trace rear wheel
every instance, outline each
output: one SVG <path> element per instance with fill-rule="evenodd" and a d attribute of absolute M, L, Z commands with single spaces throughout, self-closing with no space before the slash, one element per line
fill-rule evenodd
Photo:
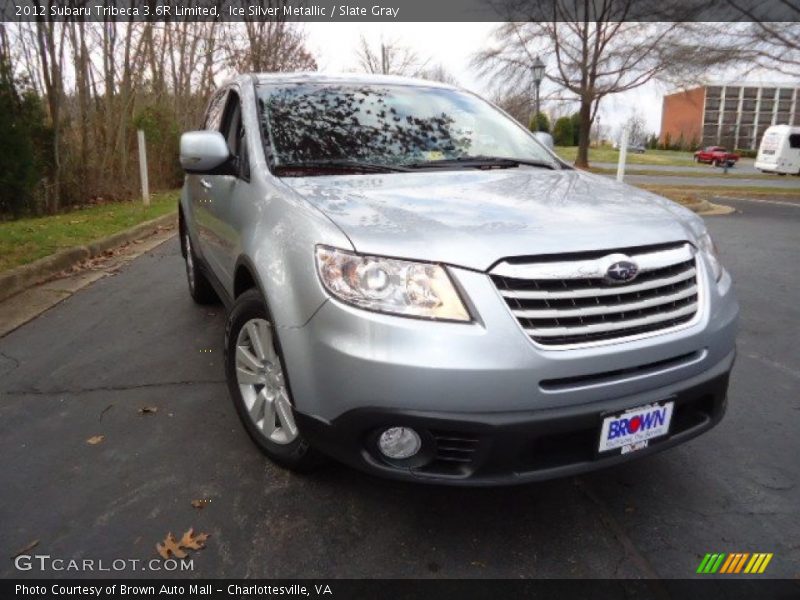
<path fill-rule="evenodd" d="M 226 327 L 225 358 L 226 375 L 229 391 L 240 419 L 251 438 L 268 457 L 278 464 L 291 470 L 303 472 L 311 470 L 323 462 L 322 456 L 309 445 L 296 424 L 290 390 L 285 374 L 283 357 L 265 304 L 258 290 L 252 289 L 242 294 L 236 301 L 230 313 Z"/>
<path fill-rule="evenodd" d="M 202 305 L 215 303 L 219 300 L 217 295 L 204 273 L 198 267 L 198 262 L 191 241 L 188 231 L 185 227 L 182 230 L 181 240 L 185 257 L 186 271 L 190 294 L 195 302 Z"/>

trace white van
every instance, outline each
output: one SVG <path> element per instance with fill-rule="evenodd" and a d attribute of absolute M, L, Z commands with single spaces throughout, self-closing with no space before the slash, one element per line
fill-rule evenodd
<path fill-rule="evenodd" d="M 774 125 L 767 128 L 762 139 L 754 167 L 764 172 L 800 175 L 800 127 L 794 127 L 787 125 Z"/>

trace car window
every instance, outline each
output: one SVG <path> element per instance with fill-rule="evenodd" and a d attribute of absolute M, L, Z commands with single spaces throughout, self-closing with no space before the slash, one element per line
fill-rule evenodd
<path fill-rule="evenodd" d="M 220 131 L 227 142 L 230 153 L 236 159 L 239 170 L 239 176 L 243 179 L 249 180 L 250 173 L 249 158 L 247 151 L 246 134 L 242 118 L 240 98 L 236 92 L 231 91 L 229 95 L 221 125 Z"/>
<path fill-rule="evenodd" d="M 556 163 L 552 156 L 522 127 L 486 102 L 469 93 L 448 88 L 355 84 L 298 83 L 258 86 L 259 110 L 265 138 L 271 141 L 273 155 L 278 163 L 287 164 L 333 160 L 350 160 L 397 166 L 455 159 L 471 156 L 487 156 Z"/>
<path fill-rule="evenodd" d="M 800 148 L 800 134 L 790 134 L 789 137 L 789 142 L 790 148 L 795 149 Z"/>
<path fill-rule="evenodd" d="M 223 110 L 227 93 L 227 90 L 223 89 L 218 91 L 213 95 L 208 107 L 203 125 L 203 129 L 210 130 L 219 130 Z"/>

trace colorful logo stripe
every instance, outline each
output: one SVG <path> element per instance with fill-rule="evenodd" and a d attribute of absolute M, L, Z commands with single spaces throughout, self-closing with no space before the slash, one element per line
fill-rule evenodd
<path fill-rule="evenodd" d="M 773 557 L 773 553 L 732 553 L 728 554 L 724 553 L 708 553 L 704 557 L 697 569 L 697 574 L 737 574 L 741 573 L 750 574 L 763 574 L 767 566 Z"/>

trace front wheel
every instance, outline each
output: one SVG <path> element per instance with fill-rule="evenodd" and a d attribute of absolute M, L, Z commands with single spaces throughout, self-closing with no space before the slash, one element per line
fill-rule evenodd
<path fill-rule="evenodd" d="M 241 295 L 234 304 L 226 325 L 225 354 L 226 377 L 230 394 L 240 419 L 251 438 L 262 451 L 277 464 L 294 471 L 306 472 L 322 463 L 320 454 L 310 447 L 296 424 L 290 390 L 285 374 L 284 362 L 271 320 L 264 301 L 257 289 L 251 289 Z"/>

